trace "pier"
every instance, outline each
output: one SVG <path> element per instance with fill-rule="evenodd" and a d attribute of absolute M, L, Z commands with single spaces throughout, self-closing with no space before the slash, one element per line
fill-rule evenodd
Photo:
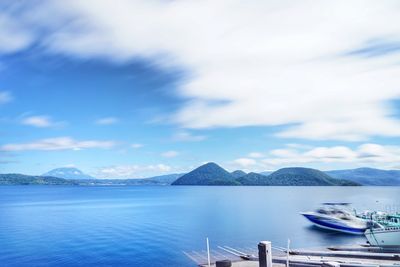
<path fill-rule="evenodd" d="M 193 261 L 200 267 L 217 267 L 221 266 L 244 267 L 312 267 L 316 266 L 327 267 L 400 267 L 400 248 L 393 248 L 387 251 L 379 248 L 361 246 L 341 247 L 336 247 L 312 249 L 289 249 L 273 246 L 269 241 L 261 241 L 258 246 L 250 247 L 246 247 L 218 246 L 212 249 L 208 248 L 202 251 L 184 251 L 183 253 Z"/>

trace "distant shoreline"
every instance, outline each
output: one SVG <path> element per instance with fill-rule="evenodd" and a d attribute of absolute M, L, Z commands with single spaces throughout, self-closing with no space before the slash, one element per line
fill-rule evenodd
<path fill-rule="evenodd" d="M 41 176 L 27 175 L 15 173 L 0 174 L 0 185 L 63 185 L 86 186 L 147 186 L 151 185 L 166 186 L 170 185 L 177 186 L 288 186 L 400 186 L 400 170 L 384 170 L 369 168 L 361 168 L 344 170 L 322 171 L 315 169 L 300 167 L 283 168 L 273 172 L 263 172 L 259 173 L 251 172 L 247 173 L 241 170 L 230 172 L 224 169 L 215 163 L 210 162 L 196 168 L 190 172 L 186 173 L 176 173 L 157 176 L 146 178 L 136 178 L 100 179 L 92 177 L 75 168 L 61 168 L 55 169 Z M 50 173 L 61 175 L 60 176 L 48 175 Z"/>

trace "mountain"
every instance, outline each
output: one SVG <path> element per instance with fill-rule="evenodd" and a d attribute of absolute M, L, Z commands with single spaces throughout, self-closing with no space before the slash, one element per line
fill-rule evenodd
<path fill-rule="evenodd" d="M 335 178 L 345 179 L 365 185 L 384 186 L 400 186 L 400 170 L 385 170 L 370 168 L 358 168 L 356 169 L 336 170 L 330 171 L 326 171 L 327 174 Z"/>
<path fill-rule="evenodd" d="M 238 178 L 242 177 L 246 175 L 246 172 L 245 172 L 241 170 L 238 170 L 231 172 L 231 174 L 234 178 Z"/>
<path fill-rule="evenodd" d="M 249 173 L 236 179 L 236 181 L 242 185 L 269 185 L 268 178 L 269 177 L 258 173 L 251 172 Z"/>
<path fill-rule="evenodd" d="M 271 174 L 272 173 L 274 172 L 272 171 L 265 171 L 258 173 L 266 176 L 267 176 Z"/>
<path fill-rule="evenodd" d="M 55 177 L 45 176 L 34 176 L 19 174 L 0 174 L 0 185 L 76 185 L 77 183 L 73 181 Z"/>
<path fill-rule="evenodd" d="M 278 170 L 267 176 L 269 185 L 290 186 L 348 186 L 346 185 L 352 186 L 361 185 L 358 183 L 342 179 L 336 179 L 321 171 L 314 169 L 308 168 L 294 167 L 292 168 L 283 168 Z"/>
<path fill-rule="evenodd" d="M 61 178 L 66 179 L 72 179 L 76 180 L 85 179 L 95 179 L 95 178 L 88 175 L 76 168 L 56 168 L 42 175 L 43 176 L 49 176 Z"/>
<path fill-rule="evenodd" d="M 208 163 L 188 173 L 177 179 L 172 185 L 240 185 L 263 186 L 341 186 L 348 185 L 355 186 L 361 184 L 343 179 L 335 179 L 321 171 L 315 169 L 295 167 L 296 168 L 284 168 L 274 172 L 269 175 L 265 175 L 252 172 L 239 177 L 236 177 L 243 174 L 245 172 L 237 171 L 230 173 L 214 163 Z"/>
<path fill-rule="evenodd" d="M 258 173 L 253 172 L 246 175 L 237 179 L 236 179 L 241 185 L 260 186 L 330 186 L 355 185 L 360 185 L 353 182 L 348 181 L 340 179 L 336 179 L 331 177 L 324 173 L 318 170 L 306 168 L 283 168 L 269 175 L 265 175 Z"/>
<path fill-rule="evenodd" d="M 149 181 L 154 182 L 159 184 L 170 185 L 179 178 L 185 174 L 168 174 L 166 175 L 156 176 L 148 178 L 140 179 L 143 181 Z"/>
<path fill-rule="evenodd" d="M 235 179 L 232 174 L 227 171 L 216 164 L 211 162 L 203 165 L 188 173 L 182 176 L 172 183 L 172 185 L 237 185 Z"/>

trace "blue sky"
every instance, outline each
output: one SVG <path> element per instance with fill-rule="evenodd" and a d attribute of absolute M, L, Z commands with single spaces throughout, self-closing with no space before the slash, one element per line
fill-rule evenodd
<path fill-rule="evenodd" d="M 0 173 L 40 174 L 57 167 L 73 166 L 100 178 L 141 177 L 187 171 L 205 162 L 214 161 L 230 170 L 263 171 L 289 166 L 303 166 L 324 169 L 351 168 L 365 166 L 392 169 L 400 169 L 400 33 L 399 4 L 395 1 L 336 2 L 312 3 L 308 1 L 256 1 L 250 5 L 239 1 L 116 1 L 72 1 L 63 3 L 56 1 L 5 1 L 0 6 Z M 111 9 L 116 16 L 108 16 Z"/>

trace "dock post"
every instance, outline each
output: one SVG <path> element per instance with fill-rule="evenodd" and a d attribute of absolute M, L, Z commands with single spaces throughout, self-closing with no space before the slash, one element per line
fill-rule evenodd
<path fill-rule="evenodd" d="M 258 244 L 259 262 L 259 267 L 272 267 L 272 246 L 270 241 L 262 241 Z"/>
<path fill-rule="evenodd" d="M 290 239 L 288 239 L 287 248 L 287 253 L 286 257 L 287 255 L 286 263 L 286 267 L 289 267 L 289 262 L 290 248 Z"/>
<path fill-rule="evenodd" d="M 210 254 L 209 240 L 207 236 L 206 240 L 207 246 L 207 255 L 208 263 L 208 267 L 211 267 Z"/>

